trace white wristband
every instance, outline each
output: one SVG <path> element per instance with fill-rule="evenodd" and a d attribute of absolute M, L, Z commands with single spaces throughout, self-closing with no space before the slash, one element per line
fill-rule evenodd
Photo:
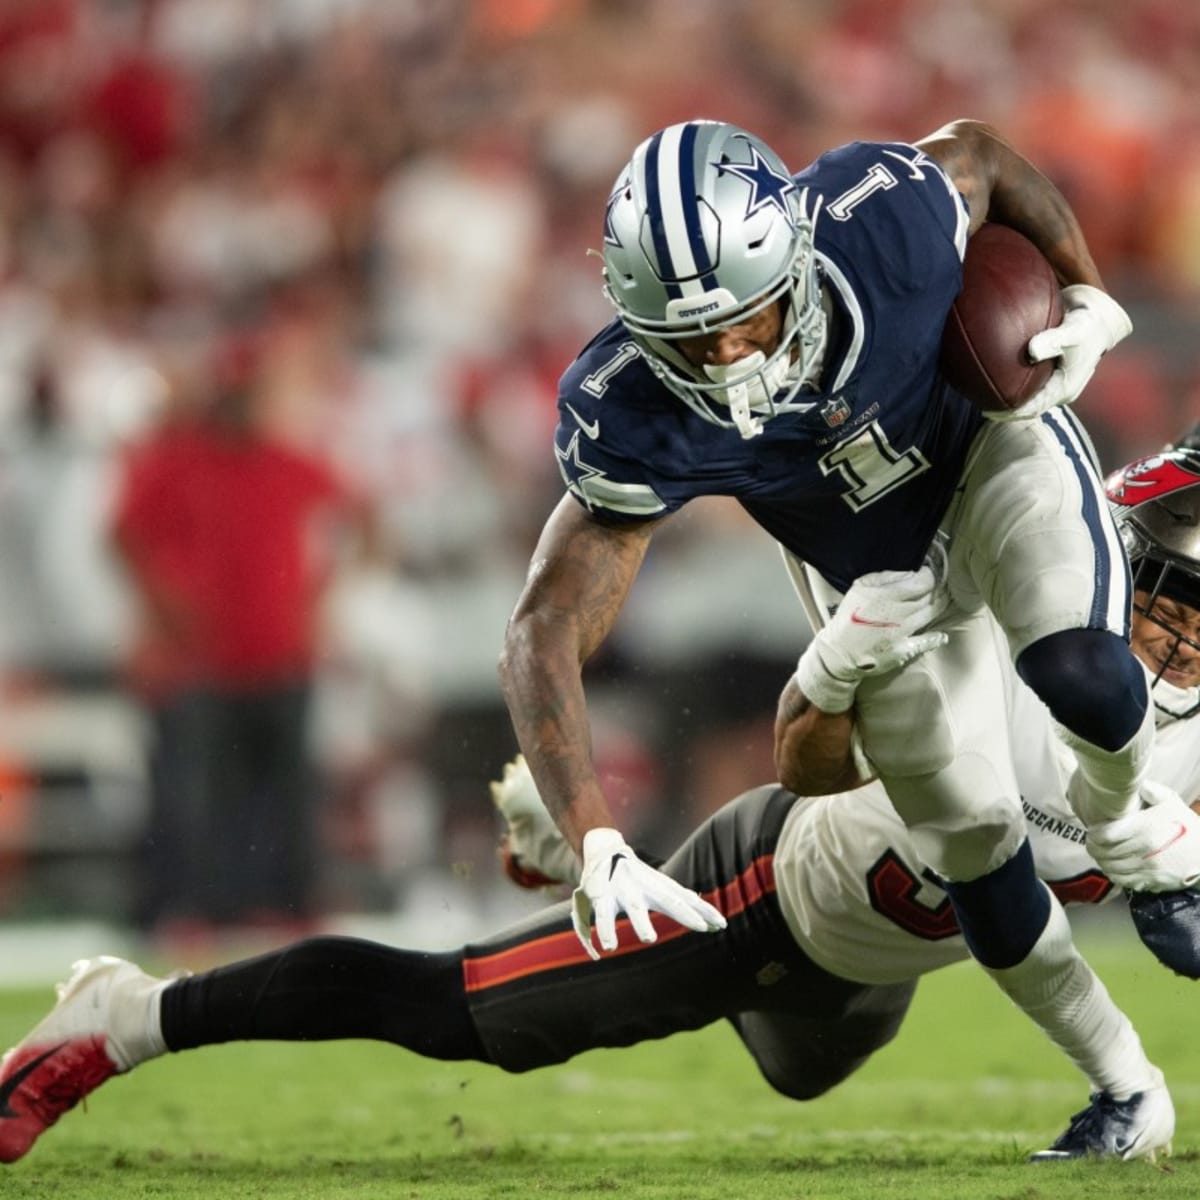
<path fill-rule="evenodd" d="M 803 695 L 821 711 L 830 714 L 839 714 L 848 711 L 853 705 L 858 683 L 835 678 L 828 670 L 821 659 L 819 638 L 814 638 L 799 659 L 795 674 L 796 683 Z"/>

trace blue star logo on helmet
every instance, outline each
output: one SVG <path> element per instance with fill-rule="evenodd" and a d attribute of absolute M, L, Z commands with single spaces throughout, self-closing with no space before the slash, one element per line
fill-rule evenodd
<path fill-rule="evenodd" d="M 751 185 L 752 190 L 745 217 L 749 217 L 769 205 L 776 207 L 789 220 L 792 216 L 786 202 L 786 197 L 797 190 L 796 185 L 789 175 L 778 173 L 755 145 L 750 145 L 753 160 L 749 165 L 724 161 L 714 164 L 720 173 L 733 174 Z"/>

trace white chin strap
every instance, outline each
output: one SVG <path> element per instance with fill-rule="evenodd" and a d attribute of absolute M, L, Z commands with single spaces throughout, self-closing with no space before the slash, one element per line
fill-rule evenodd
<path fill-rule="evenodd" d="M 762 351 L 757 351 L 729 365 L 704 365 L 704 371 L 710 382 L 731 384 L 716 393 L 715 398 L 729 406 L 732 420 L 744 440 L 762 434 L 764 421 L 751 415 L 753 411 L 770 412 L 772 397 L 788 383 L 789 365 L 784 356 L 780 355 L 768 362 Z"/>

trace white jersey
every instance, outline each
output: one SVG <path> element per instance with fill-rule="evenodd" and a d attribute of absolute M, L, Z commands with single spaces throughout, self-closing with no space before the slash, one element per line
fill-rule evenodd
<path fill-rule="evenodd" d="M 894 810 L 879 782 L 851 792 L 801 799 L 789 814 L 775 851 L 774 866 L 777 894 L 791 932 L 809 957 L 836 976 L 871 984 L 897 983 L 970 957 L 946 893 L 918 857 L 907 829 Z M 1026 824 L 1037 871 L 1064 904 L 1100 903 L 1119 893 L 1085 851 L 1085 828 L 1067 805 L 1064 791 L 1075 761 L 1059 739 L 1046 709 L 1012 672 L 1009 684 L 1010 731 Z M 1200 799 L 1200 719 L 1160 722 L 1150 776 L 1190 801 Z"/>

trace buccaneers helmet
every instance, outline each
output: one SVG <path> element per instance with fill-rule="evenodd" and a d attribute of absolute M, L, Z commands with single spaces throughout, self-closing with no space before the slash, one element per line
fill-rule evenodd
<path fill-rule="evenodd" d="M 1155 606 L 1161 596 L 1200 612 L 1200 459 L 1194 451 L 1174 450 L 1132 462 L 1109 477 L 1105 489 L 1132 567 L 1134 587 L 1145 598 L 1134 601 L 1135 610 L 1172 634 L 1176 643 L 1154 679 L 1153 691 L 1156 707 L 1173 717 L 1188 717 L 1200 711 L 1200 688 L 1175 688 L 1161 677 L 1175 651 L 1184 644 L 1200 655 L 1200 643 L 1170 622 Z"/>

